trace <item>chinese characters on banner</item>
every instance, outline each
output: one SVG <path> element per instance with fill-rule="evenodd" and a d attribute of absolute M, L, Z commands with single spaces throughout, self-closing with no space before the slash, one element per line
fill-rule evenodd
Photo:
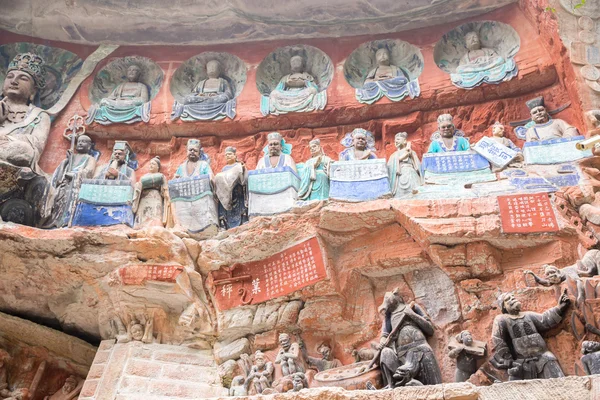
<path fill-rule="evenodd" d="M 182 265 L 131 265 L 119 268 L 118 272 L 122 282 L 126 285 L 141 285 L 146 281 L 152 281 L 175 282 L 177 277 L 184 269 Z"/>
<path fill-rule="evenodd" d="M 255 304 L 286 295 L 327 278 L 322 254 L 317 238 L 314 237 L 306 241 L 285 250 L 264 260 L 237 265 L 231 273 L 221 270 L 212 272 L 214 297 L 220 310 L 225 310 L 245 304 Z"/>
<path fill-rule="evenodd" d="M 504 233 L 526 233 L 559 231 L 558 223 L 549 198 L 547 193 L 536 193 L 534 194 L 523 194 L 504 196 L 498 196 L 498 200 L 502 225 L 502 229 Z"/>

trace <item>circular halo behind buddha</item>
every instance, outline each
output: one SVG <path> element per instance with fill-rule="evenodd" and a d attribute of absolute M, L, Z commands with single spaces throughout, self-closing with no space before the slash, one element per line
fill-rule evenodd
<path fill-rule="evenodd" d="M 433 54 L 435 63 L 440 69 L 449 74 L 454 85 L 461 88 L 470 89 L 485 83 L 497 84 L 514 78 L 519 71 L 513 58 L 520 48 L 520 38 L 516 31 L 509 25 L 495 21 L 477 21 L 464 24 L 448 32 L 436 43 Z"/>

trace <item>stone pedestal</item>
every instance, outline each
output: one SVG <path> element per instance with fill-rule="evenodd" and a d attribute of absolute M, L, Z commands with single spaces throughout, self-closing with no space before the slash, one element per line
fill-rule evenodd
<path fill-rule="evenodd" d="M 79 190 L 76 210 L 73 219 L 72 225 L 77 226 L 107 226 L 119 224 L 125 224 L 131 227 L 133 226 L 134 216 L 131 206 L 131 202 L 133 197 L 133 188 L 130 181 L 118 181 L 108 180 L 88 179 L 84 180 Z"/>
<path fill-rule="evenodd" d="M 169 191 L 176 223 L 182 226 L 191 233 L 197 233 L 209 230 L 216 232 L 218 225 L 218 215 L 216 202 L 211 187 L 209 175 L 202 175 L 197 177 L 176 179 L 169 181 Z"/>
<path fill-rule="evenodd" d="M 371 159 L 373 160 L 347 161 L 342 161 L 334 162 L 331 167 L 330 188 L 330 199 L 355 202 L 372 200 L 391 196 L 390 187 L 387 168 L 385 159 Z"/>
<path fill-rule="evenodd" d="M 265 216 L 279 214 L 290 210 L 294 205 L 296 201 L 300 180 L 298 176 L 291 168 L 287 167 L 282 167 L 250 171 L 248 178 L 249 204 L 249 216 Z"/>

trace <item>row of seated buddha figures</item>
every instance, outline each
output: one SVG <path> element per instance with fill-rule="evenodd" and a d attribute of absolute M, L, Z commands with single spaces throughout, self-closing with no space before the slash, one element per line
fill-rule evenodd
<path fill-rule="evenodd" d="M 310 356 L 299 334 L 292 335 L 284 332 L 278 336 L 279 348 L 270 359 L 258 349 L 253 356 L 242 354 L 237 362 L 243 374 L 232 378 L 229 396 L 266 395 L 276 393 L 299 391 L 304 388 L 334 386 L 350 389 L 368 389 L 373 390 L 409 386 L 433 385 L 442 383 L 442 375 L 436 355 L 428 340 L 434 336 L 436 328 L 426 309 L 414 301 L 406 302 L 397 288 L 386 293 L 379 310 L 383 319 L 379 343 L 371 343 L 371 347 L 354 350 L 355 364 L 344 365 L 334 355 L 335 345 L 327 339 L 316 346 L 317 356 Z M 560 296 L 556 305 L 542 312 L 524 311 L 520 300 L 514 293 L 506 292 L 499 295 L 498 304 L 501 313 L 495 317 L 491 330 L 491 352 L 488 352 L 487 341 L 475 340 L 470 330 L 464 330 L 448 338 L 448 356 L 455 361 L 455 382 L 465 382 L 489 360 L 486 375 L 500 383 L 495 374 L 511 381 L 565 377 L 563 369 L 555 355 L 548 348 L 545 336 L 564 321 L 572 302 L 566 292 Z M 597 374 L 600 370 L 600 342 L 586 340 L 581 342 L 582 356 L 580 362 L 586 375 Z"/>
<path fill-rule="evenodd" d="M 262 96 L 260 108 L 263 115 L 278 115 L 293 112 L 310 112 L 324 109 L 327 103 L 327 88 L 332 81 L 334 66 L 330 58 L 320 50 L 311 46 L 300 45 L 279 48 L 267 56 L 258 67 L 256 82 Z M 452 82 L 458 87 L 469 89 L 482 84 L 499 83 L 512 79 L 518 70 L 513 57 L 519 47 L 519 37 L 510 26 L 492 21 L 462 25 L 446 35 L 436 47 L 436 64 L 450 74 Z M 175 99 L 171 118 L 192 121 L 232 119 L 236 116 L 236 98 L 241 92 L 246 81 L 246 66 L 237 56 L 227 53 L 205 52 L 191 58 L 182 64 L 171 78 L 170 89 Z M 378 40 L 363 44 L 348 57 L 344 66 L 344 75 L 349 84 L 355 88 L 356 98 L 361 103 L 372 104 L 384 97 L 397 102 L 408 96 L 412 98 L 420 95 L 419 77 L 424 67 L 423 56 L 417 47 L 401 40 Z M 88 111 L 87 123 L 101 124 L 146 122 L 150 120 L 151 100 L 158 92 L 163 82 L 163 72 L 155 62 L 146 57 L 124 57 L 107 64 L 96 76 L 90 90 L 90 98 L 94 103 Z"/>

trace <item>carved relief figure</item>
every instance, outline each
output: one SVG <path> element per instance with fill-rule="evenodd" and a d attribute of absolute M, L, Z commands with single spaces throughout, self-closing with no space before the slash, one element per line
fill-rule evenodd
<path fill-rule="evenodd" d="M 456 360 L 455 382 L 466 382 L 477 370 L 478 359 L 484 358 L 486 351 L 486 343 L 473 340 L 472 334 L 468 330 L 464 330 L 453 338 L 449 345 L 449 350 L 448 356 Z"/>
<path fill-rule="evenodd" d="M 526 104 L 529 109 L 533 125 L 528 128 L 526 132 L 526 142 L 536 141 L 540 141 L 552 139 L 573 137 L 579 135 L 577 129 L 564 121 L 559 119 L 551 119 L 545 107 L 544 101 L 544 97 L 538 97 L 526 102 Z"/>
<path fill-rule="evenodd" d="M 412 97 L 418 96 L 420 92 L 417 80 L 411 82 L 407 72 L 402 68 L 392 64 L 389 50 L 386 48 L 379 48 L 375 54 L 375 58 L 377 66 L 366 75 L 363 88 L 356 90 L 356 97 L 359 102 L 369 104 L 373 104 L 384 96 L 393 101 L 401 101 L 408 93 Z"/>
<path fill-rule="evenodd" d="M 442 382 L 441 373 L 432 349 L 427 342 L 426 336 L 432 336 L 434 332 L 434 327 L 422 308 L 413 303 L 406 305 L 398 290 L 397 288 L 392 292 L 386 292 L 384 300 L 378 311 L 384 315 L 380 345 L 380 366 L 384 383 L 387 389 L 400 386 L 425 385 L 437 384 Z"/>
<path fill-rule="evenodd" d="M 265 115 L 272 114 L 277 115 L 292 112 L 308 112 L 325 109 L 327 101 L 327 96 L 326 91 L 320 91 L 314 77 L 309 73 L 305 71 L 305 62 L 302 56 L 296 55 L 290 58 L 291 73 L 286 75 L 281 78 L 279 83 L 269 96 L 263 96 L 261 103 L 261 112 Z"/>
<path fill-rule="evenodd" d="M 330 345 L 326 343 L 322 343 L 317 346 L 317 351 L 322 357 L 313 357 L 308 355 L 305 347 L 303 343 L 300 343 L 303 356 L 307 363 L 309 367 L 316 368 L 318 372 L 320 372 L 334 368 L 342 367 L 342 363 L 337 359 L 333 358 L 332 351 Z"/>
<path fill-rule="evenodd" d="M 323 200 L 329 198 L 329 179 L 330 167 L 333 160 L 324 154 L 319 139 L 314 139 L 309 142 L 309 148 L 312 156 L 304 164 L 304 168 L 300 174 L 301 181 L 298 196 L 299 200 L 309 201 L 312 200 Z"/>
<path fill-rule="evenodd" d="M 223 74 L 223 66 L 218 60 L 214 59 L 206 62 L 206 69 L 207 77 L 199 81 L 194 88 L 191 94 L 185 97 L 183 104 L 176 102 L 173 107 L 172 119 L 180 118 L 187 121 L 202 120 L 218 120 L 228 117 L 234 119 L 236 112 L 236 104 L 232 87 L 228 79 Z"/>
<path fill-rule="evenodd" d="M 554 354 L 547 349 L 542 333 L 559 325 L 570 303 L 566 293 L 561 294 L 558 305 L 542 313 L 521 311 L 521 304 L 512 293 L 504 293 L 499 298 L 498 302 L 503 312 L 495 318 L 492 330 L 492 344 L 494 353 L 490 361 L 495 368 L 508 370 L 509 380 L 541 379 L 563 377 L 564 374 Z"/>
<path fill-rule="evenodd" d="M 102 99 L 99 104 L 91 106 L 88 112 L 86 123 L 89 124 L 95 122 L 105 125 L 116 123 L 125 123 L 129 124 L 142 121 L 147 123 L 150 118 L 150 112 L 151 106 L 148 86 L 143 82 L 141 82 L 142 72 L 141 65 L 133 64 L 127 68 L 126 75 L 126 81 L 119 84 L 108 97 Z"/>
<path fill-rule="evenodd" d="M 238 375 L 233 378 L 229 390 L 229 396 L 235 397 L 236 396 L 248 396 L 248 391 L 250 380 L 246 379 L 243 375 Z"/>
<path fill-rule="evenodd" d="M 190 139 L 187 143 L 187 160 L 178 167 L 173 178 L 182 180 L 177 185 L 181 186 L 175 194 L 170 194 L 174 209 L 175 224 L 193 233 L 200 232 L 211 226 L 218 226 L 217 206 L 212 191 L 213 172 L 208 161 L 208 157 L 202 150 L 200 141 L 196 139 Z M 173 180 L 169 184 L 170 188 Z"/>
<path fill-rule="evenodd" d="M 76 144 L 74 151 L 70 150 L 67 151 L 67 156 L 55 170 L 51 181 L 52 193 L 48 200 L 48 205 L 52 208 L 50 220 L 46 225 L 48 227 L 63 227 L 68 225 L 76 202 L 76 194 L 83 179 L 88 179 L 92 178 L 96 167 L 96 159 L 91 153 L 92 145 L 92 141 L 90 137 L 86 135 L 79 135 Z"/>
<path fill-rule="evenodd" d="M 390 181 L 391 191 L 394 197 L 399 198 L 418 192 L 417 188 L 423 183 L 420 174 L 420 162 L 418 156 L 411 148 L 410 142 L 407 142 L 407 132 L 400 132 L 395 135 L 395 144 L 397 151 L 392 154 L 387 164 Z"/>
<path fill-rule="evenodd" d="M 247 378 L 247 381 L 252 382 L 257 394 L 261 394 L 266 389 L 271 388 L 273 380 L 274 367 L 272 362 L 266 361 L 265 356 L 261 351 L 256 351 L 254 358 L 254 363 Z"/>
<path fill-rule="evenodd" d="M 467 50 L 460 60 L 455 73 L 451 74 L 451 79 L 454 84 L 462 88 L 470 89 L 483 83 L 498 83 L 512 79 L 517 73 L 517 68 L 514 59 L 511 57 L 505 60 L 495 49 L 482 47 L 478 32 L 471 31 L 465 34 L 464 38 L 465 44 Z"/>
<path fill-rule="evenodd" d="M 302 372 L 297 372 L 293 374 L 292 379 L 292 383 L 293 387 L 291 391 L 294 392 L 298 392 L 303 389 L 308 387 L 308 385 L 305 374 Z"/>
<path fill-rule="evenodd" d="M 100 171 L 96 174 L 95 179 L 111 180 L 130 181 L 132 185 L 136 182 L 135 170 L 129 166 L 130 158 L 132 152 L 127 142 L 121 141 L 117 141 L 113 147 L 113 150 L 110 162 L 100 168 Z"/>
<path fill-rule="evenodd" d="M 454 151 L 466 151 L 471 148 L 467 139 L 463 137 L 464 133 L 456 128 L 453 122 L 453 117 L 449 114 L 441 114 L 437 120 L 438 130 L 432 134 L 432 141 L 429 146 L 428 153 L 436 153 Z"/>
<path fill-rule="evenodd" d="M 279 340 L 280 348 L 275 360 L 275 364 L 281 364 L 282 375 L 285 377 L 289 375 L 292 375 L 297 372 L 305 372 L 302 363 L 300 348 L 298 343 L 292 343 L 290 336 L 286 333 L 281 333 L 279 336 Z"/>
<path fill-rule="evenodd" d="M 372 133 L 362 128 L 355 128 L 352 132 L 347 134 L 341 143 L 347 148 L 340 153 L 339 160 L 342 161 L 361 160 L 370 159 L 376 159 L 377 157 L 375 153 L 375 140 Z"/>
<path fill-rule="evenodd" d="M 194 139 L 189 139 L 187 143 L 187 160 L 176 169 L 175 178 L 191 177 L 208 174 L 212 178 L 213 174 L 210 166 L 208 156 L 203 152 L 200 140 Z"/>
<path fill-rule="evenodd" d="M 38 162 L 45 147 L 49 132 L 51 123 L 49 115 L 39 107 L 35 106 L 40 90 L 45 87 L 46 72 L 43 59 L 37 55 L 30 53 L 17 54 L 9 65 L 2 89 L 2 98 L 0 102 L 0 161 L 19 167 L 25 167 L 31 169 L 36 175 L 43 175 L 43 171 L 38 167 Z"/>
<path fill-rule="evenodd" d="M 504 125 L 497 121 L 492 127 L 492 140 L 509 148 L 517 152 L 517 155 L 509 162 L 508 166 L 517 168 L 521 167 L 524 160 L 523 155 L 521 149 L 514 144 L 510 139 L 504 137 L 505 129 Z"/>
<path fill-rule="evenodd" d="M 132 209 L 135 214 L 135 228 L 139 228 L 147 226 L 166 226 L 169 220 L 170 206 L 167 179 L 160 171 L 161 167 L 160 159 L 157 155 L 149 161 L 149 173 L 143 175 L 139 181 L 135 185 Z"/>
<path fill-rule="evenodd" d="M 290 155 L 291 154 L 292 146 L 286 143 L 280 133 L 276 132 L 272 132 L 267 135 L 267 146 L 262 150 L 266 155 L 257 162 L 256 170 L 282 167 L 287 166 L 291 168 L 295 171 L 297 171 L 295 162 Z"/>
<path fill-rule="evenodd" d="M 220 226 L 225 229 L 233 228 L 248 222 L 247 176 L 247 170 L 244 164 L 237 159 L 237 151 L 235 147 L 230 146 L 225 149 L 225 156 L 226 164 L 220 172 L 216 174 L 214 179 L 216 195 L 219 201 L 218 209 Z"/>
<path fill-rule="evenodd" d="M 583 355 L 581 358 L 581 362 L 583 366 L 584 370 L 587 375 L 593 375 L 600 374 L 600 342 L 592 341 L 583 341 L 581 345 L 581 351 Z"/>
<path fill-rule="evenodd" d="M 51 396 L 45 396 L 43 400 L 72 400 L 76 398 L 79 394 L 83 385 L 84 381 L 79 379 L 73 375 L 70 375 L 66 380 L 61 389 L 55 393 Z"/>
<path fill-rule="evenodd" d="M 116 337 L 118 343 L 127 343 L 133 341 L 140 341 L 144 343 L 154 343 L 161 342 L 153 335 L 154 320 L 153 316 L 144 315 L 138 320 L 135 316 L 131 316 L 126 332 L 123 332 L 124 327 L 118 316 L 116 317 L 115 321 L 118 327 L 118 333 Z"/>

